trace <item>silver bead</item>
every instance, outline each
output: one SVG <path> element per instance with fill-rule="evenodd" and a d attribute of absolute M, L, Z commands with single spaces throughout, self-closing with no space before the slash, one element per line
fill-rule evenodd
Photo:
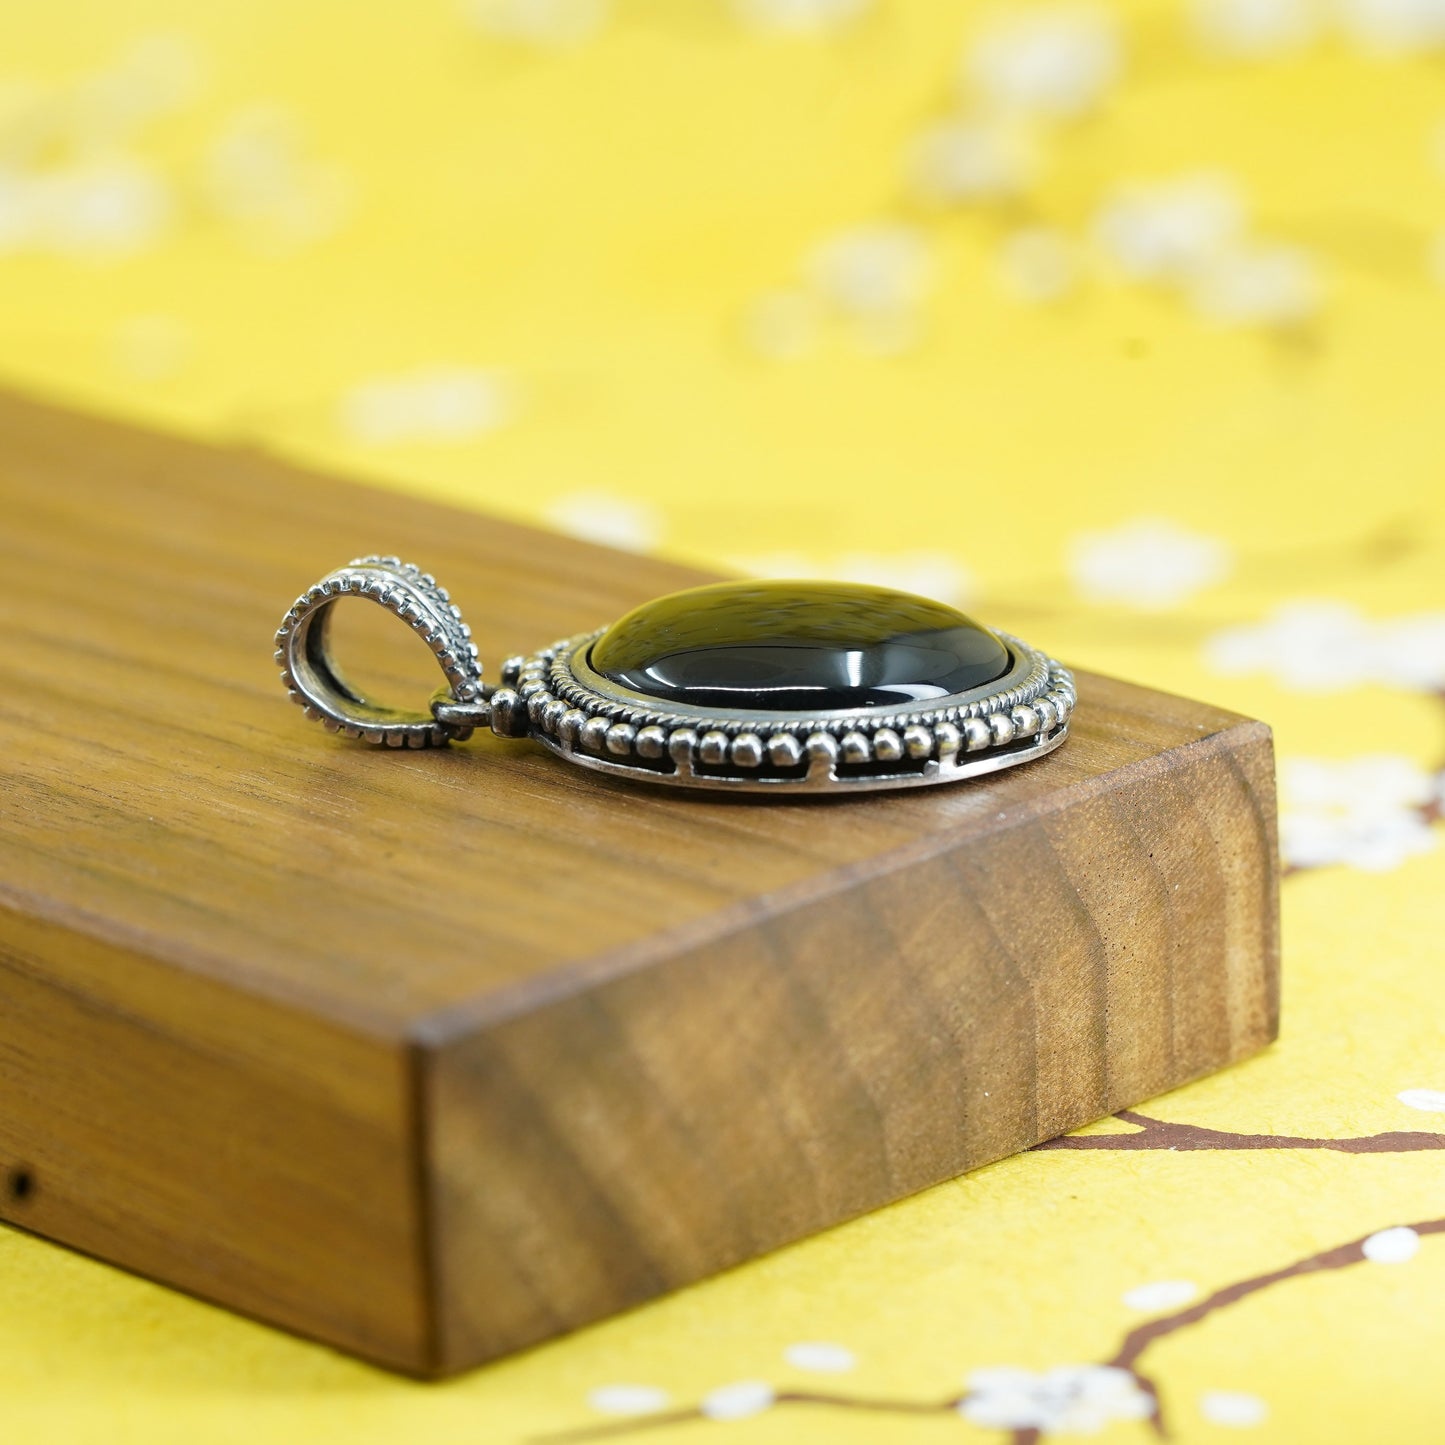
<path fill-rule="evenodd" d="M 794 767 L 801 761 L 803 749 L 798 739 L 793 734 L 779 733 L 768 738 L 767 749 L 769 761 L 776 767 L 783 768 Z"/>
<path fill-rule="evenodd" d="M 607 718 L 599 716 L 587 717 L 580 731 L 580 744 L 587 751 L 600 754 L 605 750 L 607 733 L 610 725 Z"/>
<path fill-rule="evenodd" d="M 919 725 L 912 725 L 905 728 L 902 736 L 903 746 L 909 757 L 917 760 L 929 758 L 933 750 L 934 740 L 928 729 Z"/>
<path fill-rule="evenodd" d="M 868 738 L 862 733 L 856 730 L 845 733 L 840 742 L 840 753 L 844 762 L 854 764 L 866 763 L 870 758 L 870 746 Z"/>
<path fill-rule="evenodd" d="M 525 734 L 527 728 L 526 713 L 517 694 L 508 687 L 494 691 L 489 700 L 490 715 L 489 724 L 494 734 L 503 737 L 513 737 Z"/>
<path fill-rule="evenodd" d="M 566 745 L 575 746 L 583 726 L 587 720 L 586 715 L 581 709 L 569 708 L 561 716 L 558 726 L 558 737 Z"/>
<path fill-rule="evenodd" d="M 517 688 L 518 694 L 524 702 L 529 702 L 531 698 L 540 692 L 546 691 L 546 683 L 541 677 L 534 674 L 524 675 Z"/>
<path fill-rule="evenodd" d="M 993 744 L 993 734 L 988 722 L 979 718 L 968 718 L 961 724 L 967 752 L 977 752 L 987 748 Z"/>
<path fill-rule="evenodd" d="M 528 716 L 533 724 L 539 724 L 544 710 L 548 705 L 558 700 L 550 692 L 543 690 L 531 694 L 526 703 Z"/>
<path fill-rule="evenodd" d="M 500 674 L 502 682 L 509 687 L 515 686 L 526 663 L 526 658 L 521 655 L 510 657 L 503 662 Z"/>
<path fill-rule="evenodd" d="M 729 742 L 726 734 L 720 731 L 714 730 L 703 733 L 698 745 L 699 758 L 704 764 L 715 765 L 724 763 L 727 758 Z"/>
<path fill-rule="evenodd" d="M 731 761 L 737 766 L 747 768 L 757 768 L 761 763 L 764 755 L 762 739 L 756 734 L 744 732 L 733 739 L 730 748 Z"/>
<path fill-rule="evenodd" d="M 1025 704 L 1014 707 L 1010 715 L 1013 724 L 1015 737 L 1022 738 L 1032 736 L 1039 731 L 1040 723 L 1039 715 L 1035 707 Z"/>
<path fill-rule="evenodd" d="M 638 730 L 635 746 L 638 756 L 647 759 L 659 759 L 665 755 L 667 743 L 667 735 L 664 729 L 655 725 L 650 725 Z"/>
<path fill-rule="evenodd" d="M 881 762 L 891 762 L 899 760 L 903 754 L 903 744 L 897 732 L 888 728 L 880 728 L 874 734 L 872 740 L 873 755 Z"/>
<path fill-rule="evenodd" d="M 809 776 L 829 775 L 839 755 L 839 741 L 832 735 L 822 730 L 809 735 L 804 744 L 809 760 Z"/>
<path fill-rule="evenodd" d="M 619 722 L 611 725 L 606 731 L 605 740 L 606 751 L 617 756 L 626 756 L 631 753 L 636 734 L 635 728 L 627 723 Z"/>
<path fill-rule="evenodd" d="M 1045 696 L 1035 700 L 1033 705 L 1039 717 L 1039 731 L 1044 734 L 1051 731 L 1059 720 L 1057 709 L 1049 697 Z"/>
<path fill-rule="evenodd" d="M 1012 717 L 1006 714 L 998 713 L 990 715 L 988 722 L 994 744 L 1001 746 L 1010 743 L 1014 738 L 1016 729 Z"/>
<path fill-rule="evenodd" d="M 948 722 L 936 724 L 933 730 L 938 754 L 941 759 L 957 753 L 960 747 L 962 736 L 958 727 Z"/>
<path fill-rule="evenodd" d="M 550 733 L 556 734 L 561 717 L 567 710 L 567 704 L 559 699 L 554 698 L 542 709 L 541 722 L 542 727 Z"/>
<path fill-rule="evenodd" d="M 689 728 L 679 728 L 669 734 L 667 746 L 668 753 L 674 762 L 679 764 L 690 763 L 698 740 L 696 732 Z"/>

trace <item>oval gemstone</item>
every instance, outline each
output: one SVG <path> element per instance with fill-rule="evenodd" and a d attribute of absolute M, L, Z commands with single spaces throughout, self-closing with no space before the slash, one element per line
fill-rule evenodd
<path fill-rule="evenodd" d="M 629 690 L 668 701 L 712 709 L 814 712 L 923 703 L 998 681 L 1013 664 L 1009 652 L 995 634 L 948 605 L 903 592 L 863 584 L 805 581 L 739 581 L 699 587 L 648 602 L 620 619 L 593 644 L 589 662 L 598 673 Z"/>

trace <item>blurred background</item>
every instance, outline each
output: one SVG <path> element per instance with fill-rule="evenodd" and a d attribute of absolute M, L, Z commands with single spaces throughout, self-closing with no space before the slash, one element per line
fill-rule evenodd
<path fill-rule="evenodd" d="M 1174 1096 L 1173 1113 L 1226 1130 L 1330 1136 L 1428 1128 L 1445 1106 L 1439 1030 L 1441 748 L 1445 725 L 1445 0 L 1230 0 L 982 4 L 935 0 L 254 0 L 0 3 L 0 384 L 177 431 L 270 449 L 371 481 L 727 571 L 857 577 L 947 597 L 1079 665 L 1210 698 L 1275 724 L 1282 765 L 1287 939 L 1286 1042 L 1263 1060 Z M 896 1392 L 942 1395 L 968 1364 L 1092 1357 L 1129 1317 L 1125 1284 L 1154 1273 L 1216 1283 L 1405 1216 L 1439 1184 L 1432 1157 L 1255 1154 L 1227 1157 L 1054 1155 L 1016 1160 L 817 1242 L 442 1393 L 377 1387 L 381 1413 L 348 1416 L 354 1442 L 421 1408 L 437 1439 L 475 1423 L 459 1404 L 486 1402 L 501 1433 L 696 1396 L 717 1379 L 774 1370 L 789 1332 L 825 1330 Z M 1355 1275 L 1321 1295 L 1171 1346 L 1180 1439 L 1246 1424 L 1285 1439 L 1361 1440 L 1377 1427 L 1437 1429 L 1422 1322 L 1445 1277 L 1424 1251 L 1388 1297 Z M 9 1399 L 57 1438 L 35 1350 L 79 1349 L 72 1384 L 121 1389 L 137 1438 L 169 1438 L 176 1362 L 208 1328 L 291 1402 L 275 1428 L 317 1438 L 301 1382 L 360 1379 L 360 1370 L 168 1297 L 15 1236 L 0 1251 L 46 1300 L 74 1268 L 79 1291 L 119 1291 L 91 1346 L 69 1313 L 6 1341 Z M 109 1320 L 149 1309 L 158 1353 L 153 1385 L 118 1385 Z M 1041 1158 L 1086 1203 L 1062 1237 L 1036 1184 Z M 828 1440 L 880 1438 L 843 1411 L 806 1426 Z M 201 1372 L 219 1403 L 246 1378 L 212 1362 Z M 751 1439 L 805 1438 L 754 1409 Z M 192 1399 L 212 1440 L 230 1427 Z"/>
<path fill-rule="evenodd" d="M 1136 4 L 941 4 L 920 0 L 307 0 L 303 3 L 60 0 L 0 7 L 0 373 L 10 384 L 188 432 L 264 446 L 375 479 L 628 546 L 747 572 L 860 576 L 954 599 L 1087 665 L 1127 671 L 1273 713 L 1280 699 L 1234 686 L 1252 652 L 1209 638 L 1303 593 L 1374 611 L 1440 567 L 1440 417 L 1445 381 L 1445 0 L 1149 0 Z M 1283 627 L 1333 640 L 1347 620 L 1289 614 Z M 1224 663 L 1218 684 L 1196 680 L 1203 656 Z"/>

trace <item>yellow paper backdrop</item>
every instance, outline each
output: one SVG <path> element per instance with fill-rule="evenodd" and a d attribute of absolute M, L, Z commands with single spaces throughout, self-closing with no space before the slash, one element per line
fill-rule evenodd
<path fill-rule="evenodd" d="M 0 1436 L 39 1442 L 519 1442 L 599 1427 L 658 1442 L 963 1441 L 1095 1428 L 1123 1441 L 1150 1438 L 1149 1397 L 1106 1365 L 1132 1330 L 1162 1321 L 1134 1366 L 1155 1385 L 1174 1440 L 1445 1440 L 1438 1379 L 1445 1312 L 1445 1197 L 1445 853 L 1438 847 L 1445 671 L 1445 9 L 1435 0 L 1149 0 L 1105 9 L 888 0 L 222 0 L 202 6 L 167 0 L 0 3 L 0 374 L 8 383 L 182 431 L 264 445 L 404 488 L 726 567 L 856 575 L 952 597 L 1077 663 L 1201 695 L 1273 722 L 1282 755 L 1286 851 L 1284 1038 L 1260 1059 L 1143 1107 L 1179 1129 L 1112 1119 L 1084 1133 L 1108 1144 L 1035 1152 L 987 1169 L 627 1316 L 443 1387 L 414 1386 L 14 1232 L 0 1231 Z"/>

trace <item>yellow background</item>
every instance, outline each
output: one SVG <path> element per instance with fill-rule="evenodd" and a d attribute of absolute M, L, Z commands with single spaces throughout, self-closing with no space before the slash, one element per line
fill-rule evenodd
<path fill-rule="evenodd" d="M 1121 43 L 1122 73 L 1082 115 L 999 119 L 964 77 L 963 57 L 1001 13 L 938 0 L 810 7 L 825 22 L 793 34 L 765 0 L 614 0 L 585 35 L 500 36 L 506 15 L 555 16 L 557 4 L 307 0 L 0 3 L 0 373 L 9 384 L 207 437 L 248 440 L 418 493 L 598 532 L 708 563 L 935 579 L 980 614 L 1079 664 L 1198 694 L 1273 722 L 1284 761 L 1388 754 L 1425 775 L 1435 768 L 1445 704 L 1417 681 L 1351 662 L 1332 691 L 1303 691 L 1269 668 L 1223 669 L 1209 640 L 1302 598 L 1346 604 L 1370 627 L 1444 612 L 1445 90 L 1436 35 L 1384 46 L 1369 4 L 1213 6 L 1319 15 L 1319 32 L 1255 58 L 1211 52 L 1184 6 L 1157 0 L 1102 11 Z M 1386 1227 L 1445 1216 L 1445 1154 L 1233 1148 L 1199 1152 L 1046 1152 L 1007 1161 L 620 1319 L 440 1388 L 406 1383 L 24 1236 L 0 1231 L 0 1434 L 40 1442 L 521 1441 L 609 1420 L 588 1397 L 609 1384 L 652 1385 L 685 1408 L 731 1380 L 925 1403 L 957 1395 L 973 1369 L 1103 1362 L 1144 1318 L 1121 1297 L 1150 1280 L 1192 1280 L 1201 1295 Z M 1350 857 L 1286 880 L 1284 1039 L 1262 1058 L 1159 1101 L 1145 1112 L 1241 1135 L 1361 1136 L 1445 1126 L 1397 1094 L 1445 1090 L 1445 857 L 1431 835 L 1382 867 Z M 1415 1258 L 1290 1279 L 1163 1339 L 1144 1359 L 1181 1441 L 1445 1439 L 1438 1383 L 1445 1295 L 1445 1237 L 1425 1237 Z M 1293 247 L 1319 285 L 1305 314 L 1231 327 L 1194 304 L 1196 278 L 1147 285 L 1111 260 L 1096 221 L 1111 194 L 1204 172 L 1223 174 L 1249 205 L 1242 246 Z M 1024 136 L 1039 164 L 1006 198 L 941 205 L 911 184 L 909 155 L 927 126 L 960 113 Z M 650 1427 L 653 1441 L 940 1441 L 994 1436 L 951 1413 L 914 1417 L 784 1403 L 745 1420 Z M 1161 600 L 1081 582 L 1078 549 L 1143 517 L 1219 543 L 1218 577 Z M 816 256 L 834 238 L 881 225 L 914 247 L 901 303 L 879 310 L 831 293 Z M 1019 230 L 1044 227 L 1073 279 L 1052 301 L 1013 296 L 1002 267 Z M 76 217 L 64 187 L 121 174 L 121 235 Z M 467 403 L 456 426 L 417 413 L 415 390 L 460 374 Z M 1200 1401 L 1215 1390 L 1256 1396 L 1268 1415 L 1248 1428 L 1217 1424 Z M 857 1368 L 820 1376 L 783 1360 L 792 1343 L 844 1344 Z M 798 356 L 771 355 L 757 309 L 778 292 Z M 401 387 L 403 415 L 375 422 L 376 386 Z M 130 123 L 128 102 L 169 89 L 169 107 Z M 486 659 L 514 649 L 479 623 Z M 1120 1419 L 1108 1432 L 1141 1441 L 1150 1427 Z"/>

